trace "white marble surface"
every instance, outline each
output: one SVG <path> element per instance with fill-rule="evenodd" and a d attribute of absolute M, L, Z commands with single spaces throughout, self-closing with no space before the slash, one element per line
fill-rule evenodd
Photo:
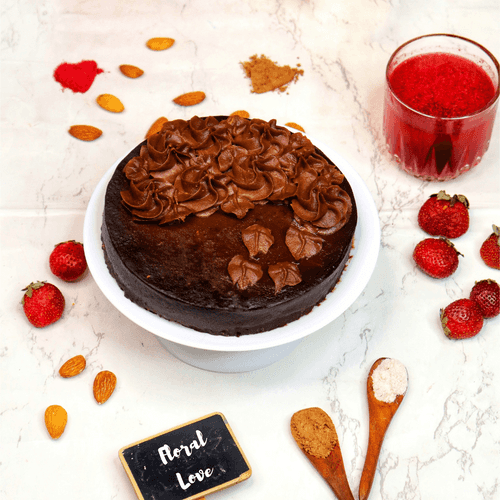
<path fill-rule="evenodd" d="M 133 499 L 137 497 L 117 457 L 120 447 L 217 410 L 225 414 L 254 470 L 250 480 L 209 497 L 216 499 L 329 499 L 334 495 L 298 449 L 289 432 L 290 417 L 296 410 L 317 405 L 330 414 L 337 428 L 349 482 L 356 497 L 368 438 L 368 414 L 364 383 L 371 364 L 379 357 L 395 357 L 407 365 L 410 381 L 408 393 L 387 434 L 371 495 L 374 500 L 426 500 L 430 499 L 489 500 L 500 499 L 500 318 L 489 320 L 478 337 L 461 343 L 447 340 L 440 329 L 438 309 L 468 294 L 476 279 L 500 279 L 500 272 L 485 267 L 477 252 L 493 223 L 500 224 L 499 120 L 488 152 L 478 168 L 456 180 L 438 185 L 420 181 L 400 172 L 384 150 L 381 125 L 384 67 L 394 48 L 411 37 L 433 32 L 457 33 L 482 43 L 499 57 L 499 3 L 488 0 L 354 0 L 348 3 L 319 0 L 136 2 L 118 0 L 56 1 L 5 0 L 1 7 L 1 214 L 0 477 L 1 499 Z M 363 177 L 379 208 L 382 232 L 381 252 L 374 275 L 358 300 L 337 320 L 304 340 L 288 357 L 265 369 L 243 374 L 210 373 L 186 365 L 161 348 L 154 336 L 131 323 L 111 306 L 88 274 L 80 283 L 66 284 L 51 276 L 47 258 L 54 244 L 67 239 L 81 239 L 85 210 L 97 182 L 119 155 L 140 141 L 151 123 L 162 114 L 170 119 L 226 113 L 245 108 L 254 117 L 295 122 L 343 155 Z M 410 257 L 414 246 L 424 236 L 415 223 L 418 206 L 440 188 L 467 195 L 471 204 L 471 230 L 455 242 L 465 257 L 453 277 L 440 282 L 417 272 Z M 51 327 L 35 330 L 27 321 L 21 308 L 22 287 L 39 278 L 58 284 L 68 301 L 63 318 Z M 239 64 L 254 54 L 264 54 L 281 65 L 300 63 L 305 74 L 284 93 L 253 94 Z M 77 62 L 93 58 L 104 71 L 86 94 L 63 93 L 51 74 L 62 61 Z M 118 377 L 118 389 L 107 403 L 98 407 L 92 398 L 92 378 L 100 369 L 111 369 Z M 64 437 L 53 442 L 44 428 L 43 413 L 49 404 L 62 404 L 70 415 Z M 57 374 L 63 360 L 80 353 L 88 358 L 88 369 L 75 379 L 63 380 Z M 68 126 L 84 123 L 100 127 L 105 134 L 93 143 L 78 142 L 67 133 Z M 100 93 L 119 95 L 127 108 L 121 115 L 108 114 L 94 103 Z M 180 108 L 171 102 L 176 95 L 193 90 L 204 90 L 208 98 L 195 108 Z M 155 54 L 143 45 L 152 36 L 167 36 L 177 40 L 172 50 Z M 135 64 L 146 71 L 139 80 L 128 80 L 118 72 L 119 64 Z"/>

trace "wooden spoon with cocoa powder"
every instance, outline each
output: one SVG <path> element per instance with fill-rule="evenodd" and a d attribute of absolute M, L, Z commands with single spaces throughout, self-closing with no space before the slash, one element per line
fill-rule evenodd
<path fill-rule="evenodd" d="M 406 393 L 407 383 L 407 377 L 406 370 L 400 362 L 386 358 L 379 358 L 371 367 L 367 380 L 367 392 L 369 411 L 369 434 L 368 447 L 359 487 L 359 500 L 366 500 L 369 496 L 377 466 L 379 455 L 386 432 L 393 417 L 400 405 Z M 393 372 L 396 372 L 396 381 L 392 380 L 392 386 L 398 386 L 395 393 L 379 395 L 380 388 L 376 387 L 377 391 L 374 388 L 374 383 L 373 375 L 376 369 L 385 361 L 384 365 L 380 366 L 380 370 L 386 366 L 385 372 L 376 378 L 387 388 L 391 386 L 391 375 L 390 370 L 392 362 Z M 406 383 L 402 380 L 403 372 L 406 376 Z M 386 402 L 393 397 L 392 401 Z"/>
<path fill-rule="evenodd" d="M 339 500 L 354 500 L 346 475 L 337 434 L 333 423 L 328 415 L 319 408 L 309 408 L 296 412 L 291 418 L 291 432 L 298 445 L 312 464 L 329 485 Z"/>

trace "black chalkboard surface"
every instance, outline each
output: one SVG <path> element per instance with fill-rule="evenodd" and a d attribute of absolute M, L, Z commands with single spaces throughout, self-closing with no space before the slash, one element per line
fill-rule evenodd
<path fill-rule="evenodd" d="M 251 468 L 224 416 L 220 413 L 216 412 L 124 447 L 119 452 L 119 457 L 140 500 L 181 500 L 198 498 L 249 478 L 251 474 Z"/>

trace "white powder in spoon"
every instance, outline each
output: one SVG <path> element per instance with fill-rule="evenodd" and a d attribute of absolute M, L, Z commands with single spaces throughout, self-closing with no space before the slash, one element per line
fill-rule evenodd
<path fill-rule="evenodd" d="M 400 361 L 389 358 L 385 358 L 372 373 L 372 381 L 374 394 L 377 400 L 388 403 L 393 402 L 397 396 L 405 393 L 407 388 L 408 380 L 406 368 Z"/>

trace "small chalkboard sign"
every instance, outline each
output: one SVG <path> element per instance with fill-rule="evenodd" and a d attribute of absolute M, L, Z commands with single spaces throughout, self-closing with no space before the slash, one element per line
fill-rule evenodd
<path fill-rule="evenodd" d="M 182 500 L 199 498 L 247 479 L 251 476 L 251 468 L 224 416 L 217 412 L 123 447 L 119 452 L 119 457 L 140 500 Z"/>

